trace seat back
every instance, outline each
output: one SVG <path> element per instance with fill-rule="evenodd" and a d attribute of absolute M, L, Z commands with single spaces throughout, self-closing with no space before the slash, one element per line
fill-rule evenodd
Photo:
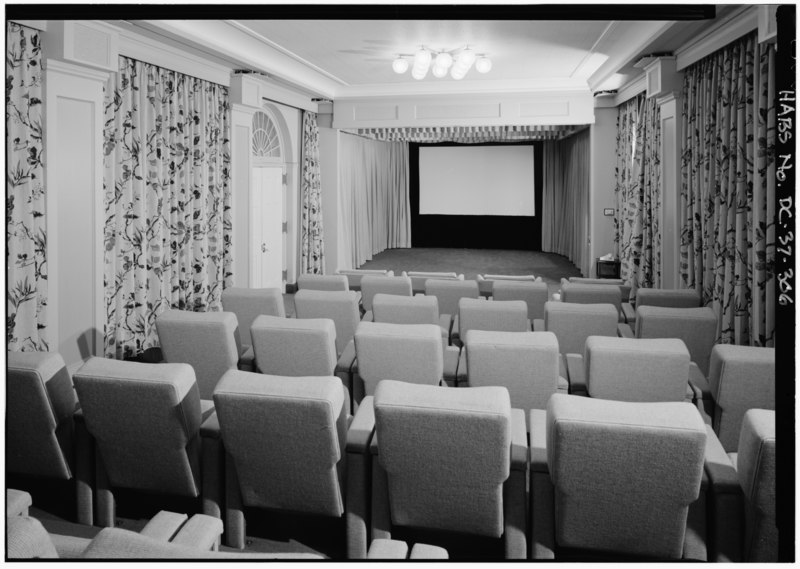
<path fill-rule="evenodd" d="M 302 274 L 297 276 L 297 284 L 298 290 L 303 290 L 308 289 L 312 290 L 335 291 L 345 291 L 349 290 L 349 282 L 347 276 L 339 274 L 334 275 L 306 274 Z"/>
<path fill-rule="evenodd" d="M 424 293 L 425 289 L 425 281 L 429 279 L 452 280 L 463 280 L 465 275 L 452 272 L 437 272 L 415 271 L 403 271 L 401 276 L 411 277 L 413 293 Z"/>
<path fill-rule="evenodd" d="M 373 314 L 375 322 L 380 322 L 398 324 L 439 324 L 439 317 L 438 302 L 435 296 L 401 296 L 378 293 L 373 299 Z"/>
<path fill-rule="evenodd" d="M 693 289 L 664 289 L 638 288 L 636 295 L 636 306 L 658 306 L 676 308 L 696 308 L 701 306 L 701 298 L 699 292 Z"/>
<path fill-rule="evenodd" d="M 376 276 L 370 275 L 365 276 L 361 279 L 362 305 L 365 311 L 373 310 L 372 303 L 375 294 L 381 293 L 404 296 L 413 296 L 411 278 L 402 276 L 394 277 Z"/>
<path fill-rule="evenodd" d="M 551 332 L 501 332 L 477 330 L 473 329 L 467 333 L 465 344 L 467 359 L 468 378 L 470 387 L 489 386 L 503 386 L 508 390 L 513 407 L 527 411 L 531 409 L 544 409 L 550 396 L 557 391 L 559 372 L 559 351 L 557 337 Z"/>
<path fill-rule="evenodd" d="M 552 301 L 548 301 L 545 305 L 545 330 L 555 333 L 558 340 L 559 348 L 562 354 L 573 353 L 583 354 L 587 337 L 594 335 L 617 337 L 618 316 L 615 307 L 609 304 L 580 304 Z"/>
<path fill-rule="evenodd" d="M 201 420 L 200 396 L 192 367 L 185 363 L 165 364 L 149 364 L 92 357 L 74 375 L 75 388 L 80 401 L 87 429 L 95 439 L 111 486 L 162 492 L 197 497 L 200 491 L 200 440 L 199 431 Z"/>
<path fill-rule="evenodd" d="M 596 278 L 582 277 L 569 277 L 566 282 L 587 285 L 618 286 L 620 291 L 620 297 L 622 302 L 628 302 L 631 292 L 631 286 L 625 283 L 623 279 Z M 562 286 L 564 283 L 564 279 L 562 279 Z"/>
<path fill-rule="evenodd" d="M 677 339 L 665 339 L 655 340 L 591 336 L 586 340 L 585 353 L 586 386 L 589 396 L 602 399 L 649 402 L 666 401 L 684 401 L 686 392 L 690 362 L 688 350 L 683 342 Z"/>
<path fill-rule="evenodd" d="M 621 402 L 554 394 L 547 405 L 547 459 L 550 475 L 555 491 L 555 539 L 559 546 L 678 560 L 682 556 L 689 504 L 698 499 L 703 472 L 706 435 L 704 424 L 695 407 L 686 402 L 644 403 Z"/>
<path fill-rule="evenodd" d="M 412 383 L 438 385 L 442 379 L 443 369 L 443 353 L 440 326 L 431 324 L 406 325 L 371 322 L 360 322 L 355 335 L 355 342 L 358 373 L 363 380 L 366 395 L 372 395 L 378 382 L 384 379 L 390 379 Z"/>
<path fill-rule="evenodd" d="M 740 439 L 738 444 L 737 467 L 738 476 L 745 498 L 745 530 L 744 559 L 753 562 L 778 562 L 778 531 L 776 525 L 776 441 L 775 411 L 752 408 L 744 414 Z"/>
<path fill-rule="evenodd" d="M 335 377 L 281 377 L 233 370 L 225 374 L 215 390 L 214 401 L 225 449 L 234 465 L 244 506 L 270 508 L 339 517 L 344 511 L 341 483 L 346 432 L 348 420 L 341 380 Z"/>
<path fill-rule="evenodd" d="M 375 393 L 375 420 L 380 464 L 387 473 L 389 501 L 392 522 L 397 525 L 453 531 L 497 537 L 503 534 L 503 484 L 510 474 L 510 449 L 511 445 L 510 404 L 507 390 L 501 387 L 486 387 L 466 389 L 446 389 L 386 380 L 380 382 Z"/>
<path fill-rule="evenodd" d="M 438 301 L 440 314 L 447 314 L 454 315 L 458 314 L 458 303 L 461 298 L 470 298 L 477 299 L 479 296 L 479 290 L 477 281 L 473 280 L 452 280 L 428 279 L 425 284 L 425 294 L 428 295 L 436 296 Z"/>
<path fill-rule="evenodd" d="M 723 446 L 727 452 L 735 452 L 742 426 L 742 419 L 746 411 L 753 408 L 775 410 L 775 349 L 771 348 L 717 344 L 711 351 L 708 380 L 710 389 L 715 402 L 713 424 L 714 429 Z"/>
<path fill-rule="evenodd" d="M 221 296 L 222 308 L 224 312 L 231 312 L 236 315 L 239 331 L 239 336 L 243 344 L 249 342 L 249 331 L 255 318 L 260 315 L 286 317 L 283 295 L 279 288 L 246 288 L 232 287 L 224 290 Z"/>
<path fill-rule="evenodd" d="M 215 385 L 227 370 L 236 368 L 242 351 L 236 315 L 231 312 L 194 312 L 178 310 L 167 310 L 156 318 L 156 325 L 164 360 L 169 363 L 185 363 L 191 365 L 195 374 L 202 399 L 211 399 Z"/>
<path fill-rule="evenodd" d="M 614 305 L 618 312 L 621 313 L 621 295 L 619 285 L 593 284 L 589 284 L 569 282 L 561 285 L 561 298 L 562 302 L 589 304 L 595 304 L 606 303 Z"/>
<path fill-rule="evenodd" d="M 394 272 L 391 270 L 377 269 L 339 269 L 336 274 L 346 276 L 351 290 L 360 290 L 362 277 L 367 275 L 378 276 L 394 276 Z"/>
<path fill-rule="evenodd" d="M 329 319 L 290 319 L 271 316 L 258 316 L 251 327 L 252 342 L 257 367 L 260 372 L 265 374 L 285 376 L 334 376 L 337 359 L 335 338 L 336 332 L 333 321 Z"/>
<path fill-rule="evenodd" d="M 635 337 L 640 338 L 678 338 L 684 341 L 690 353 L 691 361 L 695 363 L 707 378 L 711 351 L 716 341 L 717 329 L 717 320 L 713 309 L 709 307 L 689 308 L 674 308 L 651 306 L 636 307 L 636 316 Z"/>
<path fill-rule="evenodd" d="M 542 281 L 541 277 L 536 277 L 533 275 L 513 275 L 491 274 L 478 274 L 476 277 L 476 281 L 478 282 L 480 294 L 486 296 L 491 295 L 494 283 L 499 281 L 524 282 L 540 282 Z"/>
<path fill-rule="evenodd" d="M 7 352 L 6 415 L 6 468 L 8 472 L 70 480 L 72 476 L 74 429 L 73 416 L 77 403 L 72 381 L 62 358 L 58 353 L 46 352 L 15 352 Z"/>
<path fill-rule="evenodd" d="M 294 297 L 296 318 L 301 319 L 312 318 L 327 318 L 333 320 L 336 331 L 336 353 L 341 354 L 346 346 L 353 338 L 360 319 L 357 293 L 353 291 L 322 291 L 302 289 L 295 293 Z"/>
<path fill-rule="evenodd" d="M 469 330 L 479 330 L 517 332 L 523 332 L 531 330 L 527 315 L 527 306 L 525 302 L 520 300 L 508 301 L 487 301 L 483 299 L 461 298 L 459 302 L 459 337 L 464 338 Z"/>
<path fill-rule="evenodd" d="M 548 286 L 544 281 L 532 282 L 509 280 L 493 280 L 492 295 L 495 301 L 521 300 L 526 302 L 527 307 L 528 319 L 532 320 L 544 318 L 544 305 L 548 300 Z"/>

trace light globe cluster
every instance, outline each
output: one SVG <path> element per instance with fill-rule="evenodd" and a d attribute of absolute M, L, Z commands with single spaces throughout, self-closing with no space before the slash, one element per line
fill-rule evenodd
<path fill-rule="evenodd" d="M 492 67 L 492 61 L 484 55 L 478 55 L 468 46 L 460 50 L 454 50 L 434 52 L 422 46 L 413 56 L 400 54 L 392 61 L 392 67 L 395 73 L 404 74 L 411 66 L 411 74 L 414 79 L 421 80 L 425 78 L 430 69 L 435 78 L 444 78 L 449 73 L 454 80 L 462 80 L 474 63 L 476 70 L 480 73 L 488 73 Z"/>

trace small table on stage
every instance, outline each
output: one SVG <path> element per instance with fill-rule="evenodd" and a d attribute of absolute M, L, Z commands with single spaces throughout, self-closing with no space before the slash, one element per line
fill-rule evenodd
<path fill-rule="evenodd" d="M 620 278 L 620 260 L 602 260 L 596 257 L 596 278 Z"/>

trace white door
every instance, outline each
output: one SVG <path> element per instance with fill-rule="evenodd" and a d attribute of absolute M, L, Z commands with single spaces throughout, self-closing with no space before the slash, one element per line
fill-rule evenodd
<path fill-rule="evenodd" d="M 251 257 L 250 284 L 252 288 L 283 288 L 283 228 L 284 209 L 283 190 L 283 167 L 261 167 L 252 169 L 251 200 Z"/>

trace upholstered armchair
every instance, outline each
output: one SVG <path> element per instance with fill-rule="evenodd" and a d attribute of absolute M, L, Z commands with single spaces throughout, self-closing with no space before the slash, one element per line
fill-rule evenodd
<path fill-rule="evenodd" d="M 425 295 L 436 297 L 439 305 L 440 314 L 450 316 L 450 328 L 449 332 L 452 343 L 453 338 L 458 336 L 459 325 L 458 322 L 458 303 L 461 298 L 468 298 L 477 299 L 480 295 L 477 281 L 473 280 L 462 280 L 428 279 L 425 283 Z"/>
<path fill-rule="evenodd" d="M 341 269 L 336 272 L 337 275 L 344 275 L 348 280 L 350 290 L 355 291 L 361 291 L 361 279 L 365 276 L 386 276 L 393 277 L 395 273 L 391 270 L 375 269 Z"/>
<path fill-rule="evenodd" d="M 359 525 L 352 526 L 346 517 L 344 499 L 348 476 L 353 476 L 367 482 L 368 478 L 355 464 L 345 467 L 347 454 L 352 449 L 348 440 L 348 427 L 351 419 L 340 379 L 333 377 L 287 377 L 257 374 L 232 370 L 223 377 L 214 393 L 215 407 L 226 455 L 226 542 L 230 547 L 244 548 L 245 532 L 245 507 L 253 507 L 287 511 L 339 518 L 347 525 L 347 549 L 349 558 L 365 558 L 367 548 L 367 536 Z M 362 455 L 367 451 L 366 443 L 355 444 L 359 451 Z M 365 467 L 368 461 L 361 459 L 361 466 Z"/>
<path fill-rule="evenodd" d="M 74 382 L 86 428 L 91 436 L 83 453 L 94 452 L 97 525 L 113 528 L 115 516 L 114 489 L 121 488 L 202 499 L 203 513 L 220 518 L 221 468 L 219 442 L 215 437 L 201 436 L 201 424 L 211 412 L 211 401 L 202 401 L 193 369 L 187 364 L 148 364 L 93 357 L 75 373 Z"/>
<path fill-rule="evenodd" d="M 555 394 L 549 400 L 546 411 L 530 411 L 531 437 L 531 481 L 530 493 L 532 558 L 539 559 L 604 561 L 642 559 L 672 560 L 677 559 L 706 560 L 705 533 L 706 505 L 703 476 L 707 430 L 696 408 L 686 402 L 631 403 Z"/>
<path fill-rule="evenodd" d="M 520 300 L 525 301 L 528 311 L 528 318 L 532 324 L 538 319 L 543 326 L 544 312 L 544 306 L 549 298 L 548 285 L 542 281 L 531 282 L 508 280 L 497 280 L 493 281 L 492 292 L 492 297 L 496 301 Z"/>
<path fill-rule="evenodd" d="M 205 400 L 211 399 L 215 385 L 228 369 L 252 369 L 253 361 L 253 353 L 252 348 L 245 350 L 240 339 L 237 316 L 231 312 L 196 312 L 177 310 L 168 310 L 157 317 L 156 324 L 159 340 L 165 361 L 169 363 L 185 363 L 191 365 L 196 375 L 201 398 Z"/>
<path fill-rule="evenodd" d="M 527 470 L 527 456 L 525 424 L 522 410 L 511 408 L 507 390 L 499 386 L 467 389 L 445 389 L 384 379 L 377 387 L 374 398 L 366 398 L 357 415 L 374 417 L 375 433 L 370 445 L 373 456 L 372 493 L 365 489 L 347 495 L 348 502 L 368 501 L 373 539 L 388 538 L 400 527 L 450 532 L 468 542 L 475 536 L 502 539 L 506 558 L 525 559 L 527 550 L 525 497 Z"/>
<path fill-rule="evenodd" d="M 586 285 L 597 285 L 606 286 L 611 285 L 619 287 L 621 302 L 629 302 L 632 287 L 622 279 L 582 277 L 570 277 L 566 279 L 561 280 L 562 287 L 565 282 Z"/>
<path fill-rule="evenodd" d="M 526 282 L 530 283 L 537 282 L 543 282 L 541 277 L 536 277 L 532 274 L 528 275 L 513 275 L 491 274 L 479 274 L 475 277 L 479 287 L 479 291 L 481 295 L 487 298 L 493 295 L 493 285 L 497 282 Z"/>
<path fill-rule="evenodd" d="M 361 306 L 364 313 L 362 317 L 363 321 L 373 321 L 373 299 L 375 295 L 380 293 L 403 296 L 413 296 L 411 277 L 403 276 L 391 277 L 368 275 L 361 278 Z"/>
<path fill-rule="evenodd" d="M 349 291 L 349 282 L 346 275 L 331 275 L 309 274 L 300 274 L 297 278 L 297 284 L 298 290 L 312 290 L 335 291 Z"/>
<path fill-rule="evenodd" d="M 373 321 L 394 324 L 435 324 L 440 326 L 442 335 L 443 345 L 447 346 L 449 342 L 448 332 L 449 320 L 448 315 L 440 315 L 437 298 L 433 296 L 418 295 L 414 296 L 403 296 L 378 293 L 373 297 Z"/>
<path fill-rule="evenodd" d="M 355 334 L 356 356 L 356 365 L 354 369 L 353 389 L 360 394 L 372 395 L 379 381 L 387 379 L 437 386 L 443 383 L 444 359 L 439 325 L 429 324 L 410 325 L 369 322 L 361 322 Z"/>
<path fill-rule="evenodd" d="M 660 401 L 693 401 L 694 393 L 688 383 L 690 362 L 688 349 L 680 339 L 634 339 L 599 336 L 591 336 L 586 340 L 583 371 L 578 364 L 569 368 L 570 386 L 573 394 L 585 394 L 591 397 L 621 401 L 655 402 Z M 572 358 L 569 363 L 579 362 L 579 358 Z"/>
<path fill-rule="evenodd" d="M 18 352 L 7 352 L 6 407 L 6 433 L 5 464 L 7 473 L 74 482 L 76 497 L 76 517 L 79 523 L 91 524 L 93 520 L 93 497 L 90 484 L 92 477 L 91 458 L 78 453 L 76 449 L 77 441 L 87 436 L 83 422 L 74 418 L 79 404 L 73 388 L 73 383 L 63 359 L 57 352 Z"/>
<path fill-rule="evenodd" d="M 464 275 L 453 272 L 407 271 L 409 272 L 403 271 L 400 275 L 411 278 L 412 284 L 412 290 L 414 294 L 425 293 L 425 281 L 429 279 L 452 280 L 464 280 Z"/>
<path fill-rule="evenodd" d="M 567 393 L 569 387 L 566 378 L 559 375 L 559 363 L 560 355 L 556 336 L 551 332 L 502 332 L 478 330 L 472 329 L 467 332 L 465 347 L 468 375 L 466 381 L 459 387 L 502 386 L 508 390 L 513 407 L 523 410 L 527 416 L 529 409 L 544 409 L 551 395 L 557 392 Z"/>
<path fill-rule="evenodd" d="M 658 306 L 674 308 L 696 308 L 701 306 L 701 297 L 698 291 L 694 289 L 665 289 L 639 288 L 636 293 L 635 303 L 635 307 L 645 306 Z M 635 322 L 635 308 L 630 302 L 623 302 L 622 307 L 628 324 L 633 326 Z"/>
<path fill-rule="evenodd" d="M 562 280 L 561 291 L 561 301 L 569 303 L 596 304 L 607 303 L 613 305 L 617 311 L 618 315 L 618 321 L 622 323 L 626 322 L 622 307 L 620 288 L 618 285 L 608 284 L 587 284 L 579 282 L 566 282 Z"/>
<path fill-rule="evenodd" d="M 735 452 L 739 440 L 743 417 L 746 411 L 753 408 L 775 410 L 775 373 L 776 357 L 774 348 L 716 344 L 711 351 L 708 384 L 714 401 L 712 419 L 713 428 L 727 452 Z"/>

